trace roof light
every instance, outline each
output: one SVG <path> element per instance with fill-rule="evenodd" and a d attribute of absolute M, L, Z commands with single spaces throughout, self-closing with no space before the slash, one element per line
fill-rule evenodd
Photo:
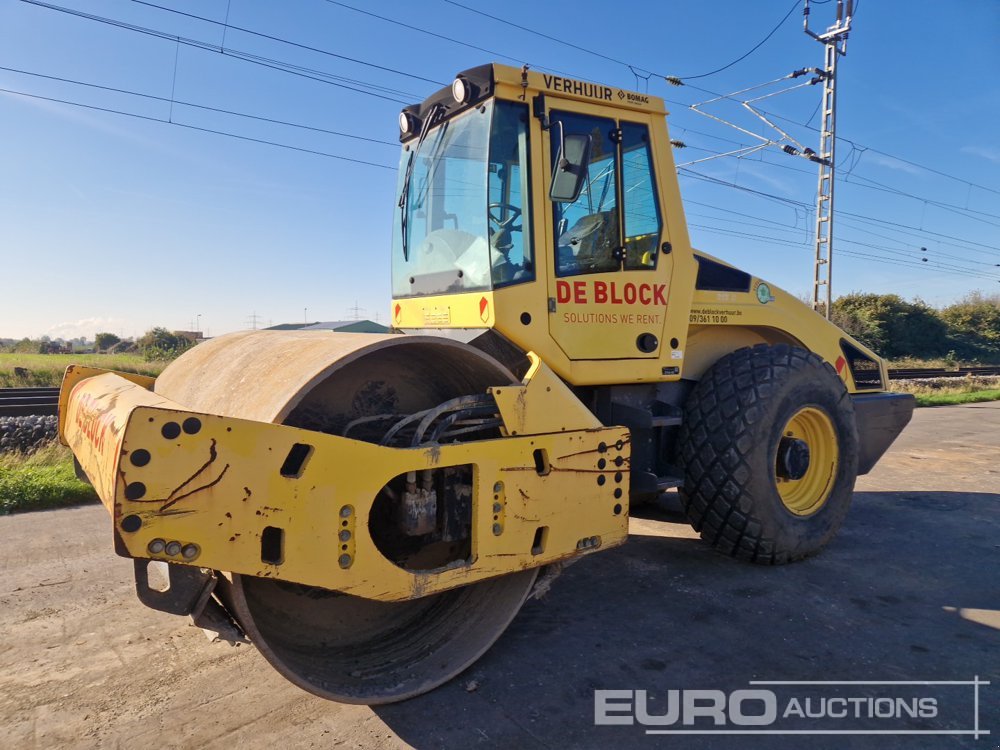
<path fill-rule="evenodd" d="M 418 120 L 413 114 L 405 110 L 399 114 L 399 128 L 402 135 L 407 136 L 415 134 L 418 130 Z"/>
<path fill-rule="evenodd" d="M 452 95 L 456 102 L 460 104 L 466 104 L 470 98 L 471 89 L 467 82 L 461 77 L 456 77 L 452 84 Z"/>

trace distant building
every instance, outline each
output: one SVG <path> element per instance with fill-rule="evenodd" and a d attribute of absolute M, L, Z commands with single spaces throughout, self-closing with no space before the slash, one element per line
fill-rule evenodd
<path fill-rule="evenodd" d="M 264 330 L 327 330 L 339 332 L 384 333 L 389 331 L 388 327 L 369 320 L 352 320 L 346 321 L 318 322 L 306 324 L 287 323 L 275 325 Z"/>

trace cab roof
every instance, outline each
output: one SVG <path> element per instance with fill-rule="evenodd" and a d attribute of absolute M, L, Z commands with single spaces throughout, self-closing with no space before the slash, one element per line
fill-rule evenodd
<path fill-rule="evenodd" d="M 533 102 L 539 96 L 573 100 L 621 109 L 666 115 L 665 102 L 659 97 L 601 84 L 530 70 L 527 65 L 519 68 L 494 63 L 490 63 L 459 72 L 456 77 L 463 79 L 470 92 L 465 103 L 458 103 L 453 96 L 451 86 L 444 87 L 420 103 L 409 105 L 402 110 L 421 124 L 434 111 L 434 124 L 467 110 L 496 94 L 499 87 L 513 87 L 520 89 L 523 100 Z M 418 136 L 419 127 L 416 132 L 400 133 L 400 141 L 405 142 Z"/>

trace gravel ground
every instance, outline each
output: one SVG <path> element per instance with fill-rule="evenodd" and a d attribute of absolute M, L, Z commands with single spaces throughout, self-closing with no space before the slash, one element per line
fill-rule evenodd
<path fill-rule="evenodd" d="M 990 376 L 970 375 L 962 378 L 949 377 L 935 378 L 905 379 L 891 380 L 890 385 L 890 390 L 900 392 L 923 393 L 944 389 L 954 389 L 966 387 L 981 389 L 995 389 L 1000 388 L 1000 376 Z"/>
<path fill-rule="evenodd" d="M 58 417 L 53 416 L 36 416 L 8 417 L 0 418 L 0 452 L 28 452 L 57 437 Z"/>

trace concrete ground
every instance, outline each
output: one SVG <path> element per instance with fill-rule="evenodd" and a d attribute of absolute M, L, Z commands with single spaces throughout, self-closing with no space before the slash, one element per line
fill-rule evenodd
<path fill-rule="evenodd" d="M 567 570 L 544 600 L 529 602 L 491 651 L 461 677 L 427 695 L 391 707 L 342 706 L 314 698 L 282 680 L 251 647 L 213 644 L 184 620 L 147 609 L 134 598 L 130 561 L 114 556 L 108 518 L 101 506 L 0 517 L 0 736 L 4 747 L 371 747 L 545 747 L 668 746 L 674 748 L 882 748 L 999 747 L 1000 738 L 1000 403 L 918 410 L 911 425 L 871 475 L 862 478 L 844 529 L 827 550 L 807 562 L 772 569 L 740 564 L 707 549 L 666 505 L 632 521 L 633 536 L 626 546 L 588 558 Z M 993 733 L 986 736 L 652 736 L 640 726 L 594 726 L 594 690 L 641 689 L 661 701 L 668 690 L 745 689 L 749 680 L 971 680 L 976 676 L 993 684 L 979 688 L 979 727 Z M 833 688 L 772 688 L 782 696 L 937 695 L 940 714 L 936 719 L 911 720 L 910 728 L 973 729 L 972 686 L 893 687 L 852 686 Z M 806 729 L 846 725 L 803 720 Z M 870 719 L 849 726 L 887 726 Z"/>

